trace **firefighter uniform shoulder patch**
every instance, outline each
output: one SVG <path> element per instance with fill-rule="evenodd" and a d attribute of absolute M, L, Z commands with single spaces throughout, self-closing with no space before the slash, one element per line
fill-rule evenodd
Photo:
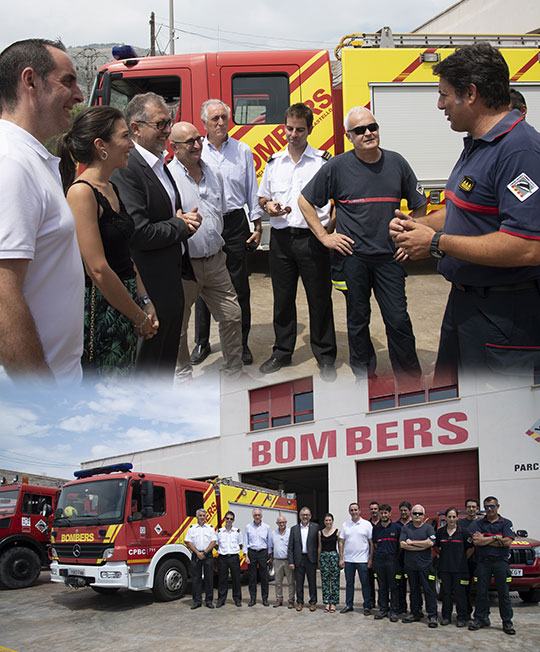
<path fill-rule="evenodd" d="M 523 172 L 507 185 L 507 188 L 522 202 L 524 201 L 538 190 L 538 186 L 527 174 Z"/>

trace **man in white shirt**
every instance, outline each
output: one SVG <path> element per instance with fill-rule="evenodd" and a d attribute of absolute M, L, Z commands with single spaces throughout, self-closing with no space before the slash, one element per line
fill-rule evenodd
<path fill-rule="evenodd" d="M 278 528 L 271 533 L 271 539 L 272 559 L 274 567 L 274 575 L 276 599 L 275 607 L 279 607 L 283 605 L 283 580 L 286 576 L 288 587 L 288 609 L 294 608 L 295 594 L 295 590 L 294 571 L 289 567 L 288 556 L 288 549 L 290 534 L 290 530 L 287 526 L 287 521 L 285 516 L 280 514 L 276 521 Z"/>
<path fill-rule="evenodd" d="M 331 157 L 328 152 L 312 148 L 307 141 L 313 127 L 313 113 L 310 107 L 300 102 L 289 107 L 285 113 L 285 135 L 289 144 L 286 149 L 271 156 L 266 166 L 258 193 L 260 206 L 270 217 L 271 232 L 269 260 L 274 299 L 273 321 L 275 340 L 271 357 L 261 365 L 260 370 L 264 374 L 272 373 L 290 364 L 296 341 L 297 329 L 296 297 L 299 276 L 304 286 L 309 310 L 311 348 L 319 366 L 322 379 L 328 381 L 335 380 L 336 343 L 331 294 L 330 253 L 317 239 L 308 226 L 298 205 L 298 199 L 303 188 Z M 328 227 L 331 216 L 331 202 L 316 211 L 323 227 Z"/>
<path fill-rule="evenodd" d="M 357 571 L 361 582 L 363 600 L 363 612 L 365 616 L 369 616 L 371 612 L 371 590 L 369 582 L 368 569 L 372 567 L 373 554 L 372 527 L 370 522 L 362 518 L 358 503 L 354 502 L 349 505 L 349 512 L 351 519 L 343 523 L 338 541 L 339 551 L 339 566 L 344 569 L 346 581 L 346 604 L 340 613 L 353 612 L 355 575 Z"/>
<path fill-rule="evenodd" d="M 252 513 L 253 522 L 248 524 L 245 529 L 243 549 L 246 555 L 246 562 L 248 565 L 248 575 L 250 599 L 248 606 L 254 606 L 256 603 L 257 579 L 257 571 L 259 571 L 261 590 L 262 602 L 264 606 L 269 606 L 268 597 L 269 592 L 268 563 L 269 555 L 272 551 L 271 545 L 270 530 L 269 526 L 262 522 L 262 512 L 259 508 L 255 508 Z"/>
<path fill-rule="evenodd" d="M 200 224 L 200 214 L 183 212 L 177 188 L 166 166 L 163 154 L 171 128 L 171 121 L 168 109 L 162 98 L 152 92 L 134 96 L 126 107 L 125 116 L 135 147 L 130 151 L 127 168 L 114 171 L 111 179 L 118 187 L 120 196 L 135 224 L 135 230 L 130 242 L 133 258 L 150 297 L 155 307 L 159 321 L 159 332 L 153 338 L 142 341 L 136 360 L 136 370 L 148 373 L 167 375 L 172 380 L 177 359 L 184 307 L 182 278 L 194 279 L 193 271 L 185 244 Z"/>
<path fill-rule="evenodd" d="M 229 570 L 231 575 L 233 599 L 236 606 L 241 608 L 242 604 L 240 573 L 240 560 L 239 555 L 242 542 L 242 537 L 239 528 L 233 527 L 235 515 L 232 511 L 228 511 L 224 516 L 225 526 L 220 529 L 217 534 L 218 556 L 218 600 L 216 606 L 219 608 L 224 605 L 227 597 Z"/>
<path fill-rule="evenodd" d="M 223 237 L 225 242 L 224 251 L 227 256 L 227 267 L 238 298 L 242 313 L 242 358 L 245 365 L 251 364 L 253 360 L 248 344 L 248 337 L 251 323 L 250 292 L 246 259 L 246 251 L 256 249 L 259 244 L 262 230 L 261 223 L 261 213 L 257 200 L 257 183 L 252 153 L 248 145 L 228 135 L 229 123 L 231 113 L 230 108 L 219 99 L 209 99 L 203 103 L 201 110 L 201 119 L 208 133 L 203 144 L 203 160 L 222 175 L 225 191 L 225 207 Z M 203 301 L 198 300 L 196 310 L 196 346 L 192 353 L 192 364 L 200 364 L 210 353 L 209 337 L 210 325 L 210 316 Z M 249 220 L 253 223 L 255 231 L 251 233 L 245 211 L 246 204 L 249 211 Z"/>
<path fill-rule="evenodd" d="M 62 43 L 38 39 L 30 39 L 12 44 L 0 54 L 0 262 L 0 363 L 11 378 L 40 379 L 66 384 L 80 381 L 82 376 L 80 360 L 83 346 L 83 309 L 84 277 L 72 213 L 65 199 L 58 169 L 58 159 L 50 154 L 42 143 L 69 127 L 71 109 L 84 99 L 77 83 L 75 69 Z"/>
<path fill-rule="evenodd" d="M 224 242 L 221 234 L 223 230 L 224 192 L 222 177 L 202 160 L 202 139 L 197 128 L 188 122 L 178 122 L 172 129 L 169 141 L 175 157 L 167 167 L 176 182 L 184 207 L 202 216 L 201 228 L 189 239 L 188 248 L 195 275 L 195 280 L 183 279 L 184 299 L 184 313 L 176 369 L 176 380 L 185 380 L 191 377 L 192 370 L 187 340 L 187 331 L 193 302 L 201 295 L 219 325 L 221 348 L 225 362 L 224 373 L 229 376 L 238 375 L 242 369 L 241 309 L 226 265 L 226 256 L 222 249 Z"/>
<path fill-rule="evenodd" d="M 198 509 L 196 512 L 197 523 L 190 526 L 185 536 L 184 543 L 192 553 L 192 593 L 193 601 L 191 609 L 196 609 L 202 606 L 202 576 L 204 571 L 205 606 L 209 608 L 214 608 L 213 601 L 213 586 L 214 564 L 212 551 L 216 544 L 217 537 L 214 528 L 206 522 L 207 512 L 203 509 Z"/>

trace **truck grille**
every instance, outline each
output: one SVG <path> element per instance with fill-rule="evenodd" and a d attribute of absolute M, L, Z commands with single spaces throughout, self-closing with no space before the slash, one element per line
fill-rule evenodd
<path fill-rule="evenodd" d="M 535 558 L 535 554 L 533 550 L 529 548 L 510 548 L 510 565 L 533 565 Z"/>
<path fill-rule="evenodd" d="M 63 560 L 94 559 L 93 560 L 102 559 L 104 550 L 115 546 L 113 544 L 93 543 L 69 543 L 57 544 L 53 544 L 57 552 L 59 558 Z M 74 549 L 76 545 L 80 554 L 74 554 Z"/>

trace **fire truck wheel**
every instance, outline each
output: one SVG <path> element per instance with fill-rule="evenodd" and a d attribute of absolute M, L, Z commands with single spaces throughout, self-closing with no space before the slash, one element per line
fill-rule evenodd
<path fill-rule="evenodd" d="M 162 601 L 170 601 L 178 599 L 182 597 L 186 591 L 187 577 L 187 573 L 184 565 L 178 559 L 170 558 L 161 562 L 156 571 L 154 579 L 154 585 L 152 590 L 157 600 Z"/>
<path fill-rule="evenodd" d="M 532 589 L 532 588 L 526 591 L 520 591 L 519 596 L 521 600 L 527 603 L 532 603 L 537 604 L 540 600 L 540 589 Z"/>
<path fill-rule="evenodd" d="M 90 588 L 94 590 L 95 592 L 100 594 L 103 595 L 110 595 L 116 593 L 119 589 L 119 587 L 109 587 L 91 586 Z"/>
<path fill-rule="evenodd" d="M 41 567 L 41 563 L 38 555 L 32 550 L 26 547 L 17 546 L 7 550 L 0 555 L 0 584 L 9 589 L 25 588 L 33 584 L 37 579 L 40 573 Z"/>

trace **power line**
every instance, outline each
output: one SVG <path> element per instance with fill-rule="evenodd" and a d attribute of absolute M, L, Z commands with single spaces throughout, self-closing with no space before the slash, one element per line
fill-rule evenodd
<path fill-rule="evenodd" d="M 27 456 L 9 452 L 9 454 L 0 453 L 0 458 L 16 464 L 38 464 L 45 467 L 65 467 L 70 469 L 74 468 L 72 463 L 64 463 L 57 461 L 49 461 L 45 460 L 41 457 L 37 458 L 31 456 Z"/>

